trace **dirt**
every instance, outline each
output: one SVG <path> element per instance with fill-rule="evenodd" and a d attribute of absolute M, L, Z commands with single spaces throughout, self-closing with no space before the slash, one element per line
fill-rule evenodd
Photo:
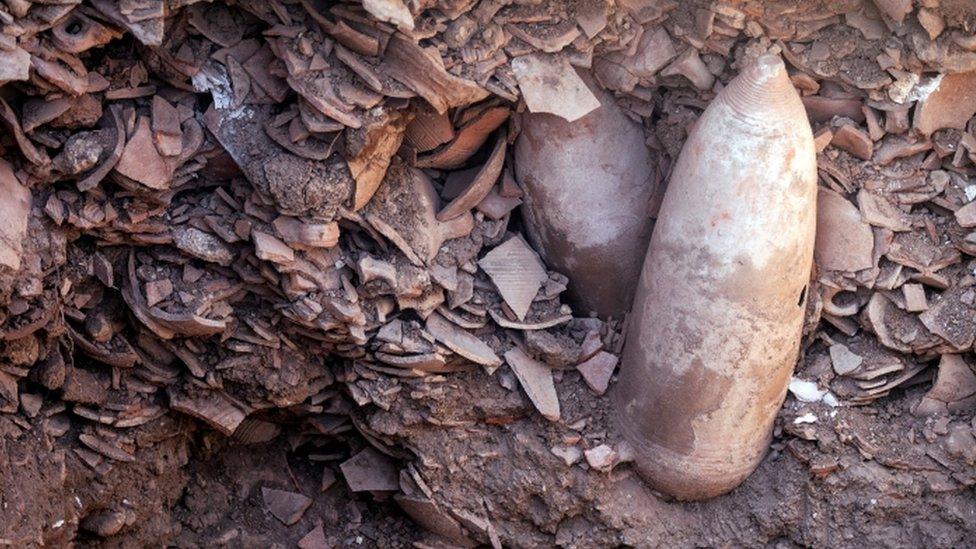
<path fill-rule="evenodd" d="M 241 1 L 215 5 L 147 0 L 113 3 L 98 0 L 81 5 L 8 1 L 0 10 L 0 185 L 0 210 L 14 222 L 0 233 L 0 546 L 399 547 L 826 546 L 959 547 L 976 545 L 976 367 L 972 366 L 976 234 L 960 222 L 959 209 L 976 199 L 973 120 L 923 136 L 912 127 L 935 73 L 976 71 L 975 11 L 962 0 L 900 2 L 883 0 L 658 2 L 367 2 L 405 7 L 414 29 L 351 4 Z M 543 50 L 595 76 L 644 132 L 663 182 L 702 110 L 737 72 L 765 51 L 782 52 L 818 133 L 867 124 L 855 157 L 829 138 L 818 158 L 821 185 L 848 202 L 866 244 L 856 272 L 825 269 L 839 263 L 818 259 L 811 281 L 801 356 L 767 456 L 740 488 L 704 503 L 677 502 L 644 486 L 614 420 L 615 376 L 600 396 L 575 367 L 593 355 L 612 365 L 621 352 L 626 319 L 571 318 L 561 293 L 569 282 L 561 273 L 531 271 L 535 294 L 525 315 L 515 314 L 502 284 L 525 285 L 516 266 L 503 265 L 497 280 L 478 265 L 490 250 L 525 232 L 518 209 L 487 217 L 480 206 L 445 222 L 437 220 L 452 173 L 484 163 L 496 138 L 514 142 L 526 104 L 510 61 Z M 676 50 L 651 71 L 640 35 L 662 30 Z M 415 115 L 438 120 L 438 146 L 414 150 L 409 123 Z M 520 350 L 549 367 L 519 375 L 500 359 Z M 509 158 L 502 180 L 486 199 L 521 195 Z M 443 341 L 451 327 L 468 330 L 484 368 L 465 358 L 472 340 Z M 338 243 L 318 241 L 311 232 L 330 223 L 338 227 Z M 444 315 L 449 330 L 428 328 L 430 314 Z M 284 242 L 282 219 L 303 242 Z M 680 52 L 701 62 L 671 67 Z M 550 375 L 558 403 L 546 399 Z M 697 89 L 704 71 L 713 88 Z"/>

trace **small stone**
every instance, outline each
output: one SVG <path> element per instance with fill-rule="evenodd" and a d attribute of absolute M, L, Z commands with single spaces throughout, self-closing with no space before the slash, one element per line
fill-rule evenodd
<path fill-rule="evenodd" d="M 289 526 L 298 522 L 312 503 L 311 499 L 299 493 L 263 487 L 262 490 L 262 495 L 265 506 L 276 518 L 284 524 Z"/>
<path fill-rule="evenodd" d="M 126 521 L 124 512 L 111 510 L 99 510 L 85 517 L 80 524 L 81 529 L 82 529 L 103 538 L 111 537 L 119 533 L 125 525 Z"/>
<path fill-rule="evenodd" d="M 862 357 L 850 351 L 848 347 L 842 344 L 835 344 L 830 346 L 829 351 L 834 371 L 839 375 L 846 375 L 858 369 L 863 361 Z"/>
<path fill-rule="evenodd" d="M 552 454 L 560 458 L 567 466 L 571 466 L 580 460 L 583 455 L 582 451 L 576 446 L 556 446 L 550 449 Z"/>
<path fill-rule="evenodd" d="M 610 471 L 616 461 L 617 453 L 608 445 L 602 444 L 598 446 L 584 451 L 585 458 L 590 467 L 600 471 Z"/>

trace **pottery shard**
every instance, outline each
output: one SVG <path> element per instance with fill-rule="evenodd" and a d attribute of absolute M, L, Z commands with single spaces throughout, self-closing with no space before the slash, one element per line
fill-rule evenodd
<path fill-rule="evenodd" d="M 901 23 L 904 19 L 912 10 L 912 0 L 874 0 L 877 9 L 897 23 Z"/>
<path fill-rule="evenodd" d="M 399 490 L 399 471 L 394 461 L 389 457 L 370 447 L 368 447 L 340 465 L 342 473 L 350 489 L 355 492 L 395 491 Z"/>
<path fill-rule="evenodd" d="M 873 226 L 886 228 L 896 232 L 902 232 L 911 230 L 905 214 L 884 197 L 862 188 L 859 192 L 857 198 L 858 205 L 863 220 Z"/>
<path fill-rule="evenodd" d="M 428 176 L 420 170 L 395 162 L 390 168 L 379 189 L 363 210 L 367 220 L 380 233 L 396 245 L 412 263 L 420 267 L 435 257 L 443 243 L 447 240 L 467 235 L 473 229 L 474 219 L 469 212 L 445 222 L 436 221 L 436 213 L 440 205 L 438 196 Z"/>
<path fill-rule="evenodd" d="M 539 412 L 547 419 L 551 421 L 558 421 L 560 417 L 560 406 L 551 371 L 546 365 L 530 357 L 520 349 L 516 347 L 505 353 L 505 360 L 512 369 L 530 400 Z"/>
<path fill-rule="evenodd" d="M 12 167 L 7 161 L 0 159 L 0 217 L 3 221 L 0 225 L 0 267 L 4 267 L 14 270 L 19 270 L 21 264 L 22 244 L 27 232 L 28 218 L 31 208 L 32 200 L 30 191 L 21 184 L 14 174 Z"/>
<path fill-rule="evenodd" d="M 155 190 L 167 190 L 173 175 L 172 167 L 157 150 L 153 138 L 148 117 L 142 116 L 138 120 L 134 134 L 124 148 L 122 155 L 115 167 L 116 171 L 122 175 Z"/>
<path fill-rule="evenodd" d="M 477 205 L 487 196 L 500 176 L 505 159 L 506 141 L 506 136 L 504 132 L 497 138 L 494 148 L 488 159 L 468 185 L 437 214 L 437 221 L 446 221 L 458 217 Z"/>
<path fill-rule="evenodd" d="M 398 32 L 391 35 L 380 70 L 385 74 L 400 82 L 428 101 L 438 112 L 443 113 L 450 108 L 462 106 L 477 102 L 488 96 L 488 91 L 472 81 L 455 76 L 447 72 L 438 53 L 423 48 L 407 36 Z"/>
<path fill-rule="evenodd" d="M 944 128 L 964 129 L 968 121 L 976 112 L 976 72 L 949 74 L 942 76 L 938 85 L 924 100 L 920 101 L 915 110 L 914 125 L 923 135 L 929 135 L 935 131 Z"/>
<path fill-rule="evenodd" d="M 252 231 L 252 238 L 255 248 L 255 253 L 260 259 L 279 264 L 289 264 L 295 261 L 295 256 L 294 251 L 278 238 L 272 235 L 258 231 Z"/>
<path fill-rule="evenodd" d="M 487 344 L 465 330 L 456 326 L 445 319 L 439 314 L 433 313 L 426 320 L 427 331 L 447 347 L 459 355 L 473 362 L 487 367 L 493 370 L 502 364 L 501 360 Z"/>
<path fill-rule="evenodd" d="M 838 193 L 821 187 L 818 193 L 817 231 L 815 249 L 815 260 L 822 269 L 853 272 L 874 267 L 873 255 L 874 239 L 870 226 L 862 220 L 858 209 Z"/>
<path fill-rule="evenodd" d="M 943 354 L 939 364 L 937 378 L 930 391 L 926 394 L 926 398 L 934 399 L 946 403 L 950 403 L 958 401 L 976 394 L 976 374 L 960 354 Z"/>
<path fill-rule="evenodd" d="M 280 216 L 274 220 L 273 225 L 279 236 L 291 247 L 300 249 L 331 248 L 337 244 L 340 233 L 337 222 L 305 222 L 297 218 L 286 216 Z"/>
<path fill-rule="evenodd" d="M 591 357 L 577 366 L 577 368 L 586 383 L 596 394 L 601 395 L 605 393 L 609 385 L 610 380 L 618 362 L 618 356 L 601 350 Z"/>
<path fill-rule="evenodd" d="M 539 289 L 548 279 L 546 270 L 540 259 L 519 234 L 511 238 L 488 253 L 477 263 L 489 275 L 502 297 L 519 319 L 523 321 Z"/>
<path fill-rule="evenodd" d="M 280 521 L 286 525 L 292 525 L 298 522 L 311 505 L 313 500 L 299 493 L 263 487 L 262 490 L 262 497 L 266 508 Z"/>
<path fill-rule="evenodd" d="M 664 27 L 659 27 L 652 31 L 645 31 L 639 40 L 636 51 L 632 56 L 621 52 L 615 52 L 603 57 L 595 58 L 593 62 L 593 70 L 598 80 L 605 86 L 615 90 L 626 92 L 632 91 L 640 81 L 649 79 L 670 62 L 677 54 L 671 39 Z"/>
<path fill-rule="evenodd" d="M 172 235 L 174 246 L 184 252 L 195 257 L 224 266 L 229 266 L 235 258 L 235 252 L 221 240 L 213 235 L 192 227 L 180 227 L 173 228 Z"/>
<path fill-rule="evenodd" d="M 960 225 L 967 228 L 976 227 L 976 201 L 968 203 L 955 211 L 955 218 Z"/>
<path fill-rule="evenodd" d="M 920 312 L 928 309 L 927 299 L 925 293 L 924 288 L 921 284 L 909 283 L 902 286 L 903 293 L 906 305 L 906 310 L 910 312 Z"/>
<path fill-rule="evenodd" d="M 0 49 L 0 85 L 12 81 L 19 81 L 28 80 L 31 63 L 31 56 L 27 51 L 15 46 L 12 50 L 6 50 Z"/>
<path fill-rule="evenodd" d="M 599 107 L 600 103 L 576 72 L 565 57 L 537 53 L 515 58 L 510 63 L 529 111 L 550 113 L 573 122 Z"/>
<path fill-rule="evenodd" d="M 236 429 L 246 417 L 245 412 L 232 403 L 228 397 L 220 392 L 206 393 L 197 397 L 192 397 L 175 388 L 170 388 L 169 393 L 170 408 L 178 412 L 192 416 L 203 421 L 215 429 L 228 436 L 232 435 Z"/>
<path fill-rule="evenodd" d="M 847 346 L 837 343 L 830 347 L 829 352 L 834 371 L 839 375 L 846 375 L 858 369 L 862 363 L 864 358 L 852 352 Z"/>
<path fill-rule="evenodd" d="M 870 160 L 872 156 L 874 146 L 873 142 L 867 133 L 850 124 L 845 124 L 835 130 L 831 143 L 835 146 L 863 160 Z"/>
<path fill-rule="evenodd" d="M 372 15 L 379 20 L 388 22 L 397 26 L 400 30 L 407 31 L 412 31 L 414 28 L 413 16 L 402 0 L 363 0 L 363 8 Z"/>
<path fill-rule="evenodd" d="M 347 164 L 349 171 L 356 183 L 352 206 L 352 211 L 358 211 L 372 198 L 387 172 L 392 158 L 402 143 L 405 129 L 405 118 L 395 114 L 373 122 L 367 122 L 365 126 L 347 134 L 347 142 L 353 142 L 354 146 L 347 147 Z M 356 139 L 351 139 L 349 135 L 355 135 Z"/>
<path fill-rule="evenodd" d="M 329 544 L 324 533 L 322 524 L 318 524 L 296 543 L 299 549 L 329 549 Z"/>

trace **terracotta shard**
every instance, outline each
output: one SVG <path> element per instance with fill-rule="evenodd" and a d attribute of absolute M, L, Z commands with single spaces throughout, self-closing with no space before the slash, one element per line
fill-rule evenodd
<path fill-rule="evenodd" d="M 21 152 L 27 160 L 33 164 L 40 166 L 48 164 L 50 160 L 43 148 L 37 148 L 25 134 L 15 113 L 8 103 L 0 96 L 0 126 L 4 127 L 13 137 Z"/>
<path fill-rule="evenodd" d="M 600 101 L 596 98 L 566 59 L 560 56 L 537 54 L 531 54 L 513 59 L 510 63 L 529 111 L 534 113 L 541 112 L 550 113 L 572 122 L 582 117 L 600 106 Z"/>
<path fill-rule="evenodd" d="M 886 228 L 896 232 L 907 231 L 911 229 L 906 215 L 883 196 L 862 188 L 859 192 L 857 198 L 858 206 L 864 221 L 873 226 Z"/>
<path fill-rule="evenodd" d="M 666 30 L 661 26 L 652 31 L 646 31 L 641 35 L 636 50 L 632 55 L 625 51 L 614 52 L 605 56 L 595 58 L 593 62 L 593 70 L 596 77 L 603 85 L 611 89 L 630 93 L 641 82 L 651 78 L 677 56 L 677 52 L 671 39 Z"/>
<path fill-rule="evenodd" d="M 502 297 L 519 319 L 523 321 L 540 287 L 548 280 L 548 274 L 540 259 L 520 235 L 515 235 L 502 244 L 494 248 L 478 261 L 479 266 L 489 275 Z"/>
<path fill-rule="evenodd" d="M 942 75 L 937 87 L 915 107 L 914 125 L 923 135 L 929 135 L 940 129 L 947 128 L 964 129 L 968 120 L 976 113 L 976 72 L 960 73 Z"/>
<path fill-rule="evenodd" d="M 452 140 L 455 134 L 449 116 L 445 113 L 439 113 L 426 106 L 420 108 L 414 118 L 406 128 L 405 139 L 407 144 L 419 152 L 426 152 L 434 149 Z"/>
<path fill-rule="evenodd" d="M 851 272 L 874 267 L 873 257 L 874 239 L 870 226 L 862 220 L 857 208 L 839 194 L 820 187 L 817 202 L 818 213 L 817 218 L 817 234 L 815 252 L 816 264 L 824 269 Z"/>
<path fill-rule="evenodd" d="M 363 8 L 377 19 L 391 23 L 397 26 L 401 31 L 408 32 L 414 30 L 414 22 L 412 14 L 402 0 L 363 0 Z"/>
<path fill-rule="evenodd" d="M 854 126 L 846 123 L 835 130 L 831 143 L 835 146 L 850 153 L 855 156 L 863 160 L 870 160 L 872 156 L 874 148 L 873 142 L 867 133 Z"/>
<path fill-rule="evenodd" d="M 272 235 L 258 231 L 252 231 L 251 234 L 255 249 L 255 254 L 259 259 L 285 265 L 291 264 L 295 259 L 294 251 L 278 238 Z"/>
<path fill-rule="evenodd" d="M 610 380 L 618 362 L 618 357 L 605 351 L 600 350 L 592 357 L 578 365 L 577 369 L 580 373 L 587 384 L 596 394 L 601 395 L 605 393 L 609 385 Z"/>
<path fill-rule="evenodd" d="M 453 169 L 462 166 L 487 140 L 490 134 L 509 118 L 510 110 L 506 107 L 490 107 L 477 115 L 474 119 L 459 130 L 454 140 L 440 149 L 417 159 L 416 166 L 422 168 Z"/>
<path fill-rule="evenodd" d="M 176 388 L 172 388 L 168 391 L 170 408 L 174 410 L 194 417 L 200 420 L 229 437 L 245 419 L 246 413 L 239 408 L 222 392 L 207 392 L 197 396 L 191 396 Z"/>
<path fill-rule="evenodd" d="M 469 360 L 486 367 L 491 371 L 500 366 L 502 361 L 489 346 L 475 336 L 463 329 L 459 328 L 445 319 L 440 314 L 434 313 L 426 319 L 426 329 L 436 339 L 456 353 Z"/>
<path fill-rule="evenodd" d="M 31 55 L 23 49 L 15 46 L 13 49 L 7 50 L 0 49 L 0 85 L 13 81 L 24 81 L 29 79 L 29 70 L 31 66 Z"/>
<path fill-rule="evenodd" d="M 395 164 L 389 168 L 387 175 L 376 194 L 363 210 L 367 221 L 392 242 L 417 266 L 422 266 L 435 257 L 445 241 L 467 235 L 474 226 L 473 216 L 467 213 L 446 222 L 437 222 L 436 213 L 440 203 L 432 182 L 422 171 L 400 164 Z"/>
<path fill-rule="evenodd" d="M 354 492 L 362 492 L 367 491 L 374 492 L 399 491 L 399 471 L 394 460 L 371 447 L 368 447 L 340 465 L 342 473 L 350 489 Z"/>
<path fill-rule="evenodd" d="M 329 549 L 330 546 L 325 536 L 322 524 L 318 524 L 297 542 L 299 549 Z"/>
<path fill-rule="evenodd" d="M 21 256 L 23 249 L 23 241 L 27 234 L 28 220 L 32 204 L 32 196 L 29 190 L 21 184 L 14 174 L 12 167 L 6 160 L 0 159 L 0 217 L 3 221 L 0 225 L 0 267 L 5 267 L 15 271 L 21 268 Z"/>
<path fill-rule="evenodd" d="M 156 148 L 150 126 L 150 122 L 148 117 L 143 116 L 138 119 L 134 133 L 126 145 L 121 157 L 115 167 L 116 172 L 153 190 L 168 190 L 173 174 L 172 165 L 166 161 Z"/>
<path fill-rule="evenodd" d="M 358 211 L 370 200 L 384 178 L 393 156 L 400 147 L 403 140 L 405 125 L 405 118 L 397 113 L 370 122 L 353 133 L 347 133 L 347 143 L 352 142 L 354 146 L 347 147 L 348 154 L 346 161 L 350 172 L 356 184 L 351 211 Z"/>
<path fill-rule="evenodd" d="M 320 222 L 306 222 L 294 217 L 280 216 L 274 220 L 273 224 L 278 234 L 288 245 L 300 249 L 333 248 L 338 242 L 340 232 L 337 222 L 324 223 Z"/>
<path fill-rule="evenodd" d="M 534 359 L 516 346 L 505 353 L 505 359 L 517 377 L 523 389 L 537 410 L 547 419 L 551 421 L 560 421 L 560 405 L 555 388 L 552 372 L 546 365 Z"/>
<path fill-rule="evenodd" d="M 262 496 L 265 506 L 271 514 L 284 524 L 290 526 L 298 522 L 312 504 L 313 500 L 299 493 L 294 492 L 263 487 L 262 490 Z"/>
<path fill-rule="evenodd" d="M 404 34 L 396 32 L 390 38 L 381 67 L 381 71 L 410 88 L 426 100 L 439 112 L 444 113 L 450 108 L 471 104 L 488 97 L 488 91 L 471 81 L 452 75 L 445 70 L 440 55 L 425 49 Z"/>
<path fill-rule="evenodd" d="M 489 193 L 501 174 L 505 159 L 506 143 L 506 135 L 503 131 L 497 139 L 494 147 L 488 159 L 471 182 L 437 214 L 437 220 L 446 221 L 458 217 L 480 203 Z"/>
<path fill-rule="evenodd" d="M 972 410 L 976 405 L 976 374 L 972 368 L 960 354 L 943 354 L 940 360 L 936 379 L 932 387 L 913 411 L 917 415 L 923 415 L 946 414 L 951 412 Z"/>

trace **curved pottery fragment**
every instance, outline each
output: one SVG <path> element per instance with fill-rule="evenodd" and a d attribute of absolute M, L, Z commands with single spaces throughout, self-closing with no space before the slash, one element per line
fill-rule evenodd
<path fill-rule="evenodd" d="M 757 467 L 769 445 L 774 418 L 783 401 L 798 352 L 814 243 L 816 207 L 816 161 L 812 133 L 799 97 L 779 57 L 766 55 L 731 81 L 704 112 L 682 149 L 666 193 L 638 286 L 615 401 L 620 430 L 635 449 L 637 470 L 654 488 L 683 500 L 698 500 L 717 496 L 737 486 Z"/>

